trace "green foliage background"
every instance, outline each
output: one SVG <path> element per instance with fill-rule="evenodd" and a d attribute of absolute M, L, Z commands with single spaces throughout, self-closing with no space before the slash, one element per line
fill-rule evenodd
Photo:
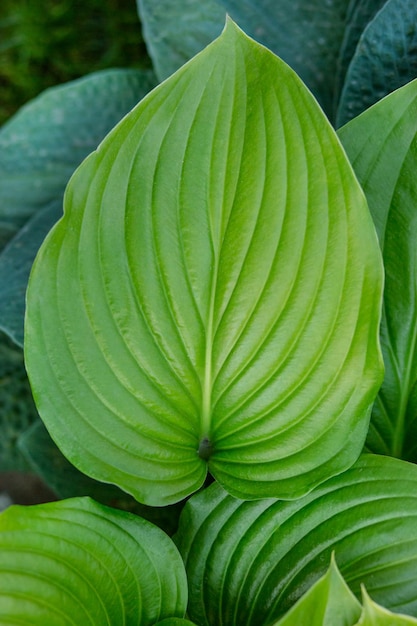
<path fill-rule="evenodd" d="M 88 73 L 111 67 L 142 68 L 151 66 L 138 23 L 138 17 L 135 3 L 130 0 L 92 0 L 85 2 L 78 0 L 40 0 L 34 3 L 29 0 L 2 0 L 0 6 L 0 125 L 21 106 L 47 88 L 82 76 Z"/>

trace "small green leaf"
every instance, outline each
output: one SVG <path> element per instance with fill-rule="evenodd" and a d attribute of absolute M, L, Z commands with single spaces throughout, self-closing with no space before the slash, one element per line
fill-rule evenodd
<path fill-rule="evenodd" d="M 282 616 L 324 575 L 333 551 L 342 575 L 356 597 L 360 598 L 363 583 L 375 600 L 389 609 L 417 616 L 417 466 L 397 459 L 375 455 L 364 455 L 352 468 L 322 484 L 306 496 L 294 501 L 268 499 L 250 502 L 238 500 L 229 495 L 216 483 L 190 498 L 181 514 L 179 530 L 174 538 L 184 559 L 189 585 L 188 617 L 201 626 L 210 626 L 226 623 L 230 626 L 256 626 L 273 623 Z"/>
<path fill-rule="evenodd" d="M 376 226 L 383 254 L 385 269 L 385 286 L 381 333 L 381 341 L 385 365 L 385 379 L 374 406 L 367 443 L 368 448 L 373 452 L 397 456 L 417 462 L 417 309 L 415 305 L 417 294 L 417 214 L 416 210 L 417 196 L 417 155 L 416 151 L 417 131 L 417 81 L 414 81 L 390 95 L 339 130 L 339 135 L 366 194 L 371 212 Z"/>
<path fill-rule="evenodd" d="M 417 5 L 415 0 L 388 0 L 369 23 L 362 34 L 346 75 L 344 87 L 341 95 L 337 117 L 337 125 L 340 126 L 357 116 L 389 93 L 409 82 L 417 76 Z"/>
<path fill-rule="evenodd" d="M 71 626 L 75 624 L 86 626 L 122 626 L 129 625 L 152 626 L 162 619 L 173 616 L 182 617 L 185 613 L 187 598 L 186 581 L 183 563 L 172 541 L 158 528 L 134 515 L 105 507 L 87 498 L 77 498 L 33 507 L 12 506 L 0 515 L 0 623 L 5 624 Z"/>
<path fill-rule="evenodd" d="M 382 377 L 378 340 L 382 279 L 382 265 L 377 240 L 362 191 L 333 129 L 302 82 L 281 60 L 249 38 L 230 21 L 222 35 L 203 52 L 157 88 L 126 117 L 76 172 L 67 190 L 64 217 L 48 237 L 34 265 L 28 292 L 25 344 L 26 362 L 39 411 L 54 440 L 73 464 L 95 478 L 117 484 L 145 504 L 162 505 L 181 500 L 202 486 L 208 471 L 237 497 L 297 497 L 356 461 L 366 436 L 370 410 Z"/>
<path fill-rule="evenodd" d="M 354 626 L 410 626 L 417 625 L 417 619 L 406 615 L 400 615 L 396 613 L 393 613 L 373 602 L 363 587 L 362 591 L 363 605 L 363 610 L 359 620 Z"/>
<path fill-rule="evenodd" d="M 315 626 L 352 626 L 359 616 L 361 611 L 361 606 L 345 582 L 338 569 L 333 554 L 331 562 L 325 575 L 316 582 L 312 586 L 281 619 L 272 626 L 298 626 L 302 625 Z"/>

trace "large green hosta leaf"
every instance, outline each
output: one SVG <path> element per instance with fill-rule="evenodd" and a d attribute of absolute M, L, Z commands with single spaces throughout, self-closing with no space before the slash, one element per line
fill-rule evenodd
<path fill-rule="evenodd" d="M 221 37 L 148 96 L 81 166 L 67 189 L 64 218 L 50 234 L 35 264 L 29 287 L 26 327 L 26 360 L 40 414 L 65 455 L 85 473 L 120 486 L 144 503 L 164 504 L 178 500 L 200 488 L 208 470 L 233 494 L 251 499 L 269 495 L 293 498 L 355 462 L 367 433 L 369 412 L 382 376 L 377 337 L 383 272 L 376 237 L 362 192 L 334 132 L 309 92 L 288 66 L 229 23 Z"/>
<path fill-rule="evenodd" d="M 364 455 L 352 468 L 324 483 L 304 497 L 292 502 L 269 499 L 249 502 L 235 499 L 216 484 L 193 496 L 187 503 L 181 515 L 179 531 L 175 538 L 185 563 L 189 585 L 188 616 L 201 626 L 260 626 L 272 624 L 290 608 L 326 571 L 333 551 L 344 579 L 357 597 L 361 598 L 361 584 L 365 586 L 372 599 L 392 611 L 417 616 L 417 467 L 404 461 L 377 455 Z M 300 619 L 297 626 L 311 623 Z"/>
<path fill-rule="evenodd" d="M 187 600 L 187 586 L 183 564 L 177 550 L 169 537 L 156 527 L 136 516 L 100 505 L 88 498 L 76 498 L 69 500 L 32 507 L 13 506 L 0 515 L 0 624 L 24 624 L 28 626 L 71 626 L 75 624 L 86 626 L 151 626 L 164 618 L 184 616 Z"/>
<path fill-rule="evenodd" d="M 367 444 L 373 452 L 401 456 L 409 460 L 417 461 L 417 311 L 416 303 L 417 291 L 417 209 L 417 154 L 416 150 L 417 134 L 417 80 L 395 92 L 349 123 L 338 132 L 366 194 L 376 226 L 382 250 L 386 272 L 381 338 L 386 371 L 385 379 L 374 407 Z"/>

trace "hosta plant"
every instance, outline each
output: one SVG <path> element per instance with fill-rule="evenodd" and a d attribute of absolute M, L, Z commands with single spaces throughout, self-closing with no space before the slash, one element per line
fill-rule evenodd
<path fill-rule="evenodd" d="M 261 626 L 415 624 L 417 615 L 416 467 L 415 462 L 415 317 L 414 240 L 416 108 L 417 83 L 411 82 L 335 132 L 324 112 L 295 72 L 268 49 L 249 38 L 229 19 L 221 36 L 152 91 L 124 117 L 75 172 L 65 192 L 64 215 L 44 241 L 33 268 L 27 295 L 25 355 L 36 404 L 43 422 L 65 456 L 86 475 L 85 489 L 109 488 L 116 503 L 121 497 L 162 515 L 183 509 L 174 539 L 137 516 L 79 497 L 33 508 L 13 507 L 0 516 L 0 622 L 57 625 L 74 623 L 206 626 L 248 624 Z M 46 176 L 33 197 L 46 223 L 55 213 L 70 165 L 55 188 Z M 367 29 L 395 4 L 389 1 L 378 13 L 376 4 L 362 2 L 353 11 L 356 26 L 374 16 Z M 36 421 L 19 442 L 29 460 L 45 433 Z M 19 245 L 29 241 L 38 216 L 6 246 L 4 257 L 12 263 Z M 28 195 L 23 194 L 4 229 L 5 236 L 25 222 Z M 140 3 L 148 34 L 167 13 L 152 12 L 147 2 Z M 43 207 L 54 188 L 55 206 Z M 5 184 L 14 199 L 13 176 Z M 206 11 L 222 9 L 224 3 L 214 2 Z M 89 89 L 90 80 L 76 86 Z"/>

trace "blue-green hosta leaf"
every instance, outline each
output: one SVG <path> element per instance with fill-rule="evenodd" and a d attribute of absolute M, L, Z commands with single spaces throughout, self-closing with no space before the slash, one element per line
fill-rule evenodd
<path fill-rule="evenodd" d="M 0 221 L 14 229 L 22 226 L 29 217 L 39 210 L 57 200 L 61 202 L 66 184 L 76 167 L 98 144 L 109 131 L 156 83 L 152 72 L 136 70 L 105 70 L 48 90 L 26 105 L 0 129 Z"/>
<path fill-rule="evenodd" d="M 238 500 L 229 495 L 216 483 L 189 499 L 181 515 L 179 531 L 175 538 L 185 563 L 189 585 L 188 616 L 201 626 L 224 624 L 228 626 L 256 626 L 270 624 L 286 613 L 305 592 L 327 571 L 332 551 L 345 581 L 359 599 L 362 583 L 376 602 L 396 612 L 417 616 L 417 467 L 404 461 L 377 455 L 364 455 L 352 468 L 324 483 L 304 497 L 291 502 L 269 499 L 249 502 Z"/>
<path fill-rule="evenodd" d="M 332 113 L 332 119 L 336 118 L 337 109 L 341 92 L 345 81 L 347 71 L 350 63 L 354 55 L 359 41 L 364 29 L 386 2 L 386 0 L 356 0 L 348 3 L 345 28 L 342 43 L 340 48 L 334 84 L 334 110 Z"/>
<path fill-rule="evenodd" d="M 25 303 L 25 295 L 31 267 L 39 248 L 47 233 L 62 215 L 62 203 L 59 199 L 50 205 L 37 211 L 19 231 L 0 254 L 0 328 L 17 344 L 23 347 L 23 334 Z"/>
<path fill-rule="evenodd" d="M 0 515 L 0 624 L 11 624 L 67 626 L 78 624 L 85 626 L 122 626 L 131 625 L 150 626 L 165 618 L 184 615 L 187 602 L 187 586 L 183 563 L 171 539 L 155 526 L 136 516 L 100 505 L 89 498 L 75 498 L 33 507 L 12 506 Z"/>
<path fill-rule="evenodd" d="M 381 330 L 381 340 L 385 365 L 385 378 L 373 410 L 367 445 L 374 452 L 399 456 L 417 462 L 417 309 L 416 305 L 417 289 L 416 243 L 417 237 L 417 179 L 415 175 L 417 168 L 417 81 L 413 81 L 384 99 L 341 129 L 339 135 L 366 194 L 382 248 L 386 274 L 383 312 Z"/>
<path fill-rule="evenodd" d="M 180 500 L 203 485 L 208 470 L 233 494 L 251 499 L 269 495 L 293 498 L 355 462 L 366 436 L 369 414 L 382 374 L 377 336 L 382 285 L 382 267 L 377 240 L 362 192 L 334 132 L 311 95 L 288 66 L 229 22 L 222 36 L 148 96 L 80 167 L 67 189 L 65 215 L 43 246 L 30 281 L 25 342 L 27 364 L 40 414 L 64 454 L 86 474 L 117 484 L 143 502 L 158 505 Z"/>
<path fill-rule="evenodd" d="M 362 590 L 363 602 L 363 610 L 360 619 L 354 626 L 417 626 L 417 619 L 406 615 L 401 615 L 391 612 L 372 601 L 365 589 Z"/>
<path fill-rule="evenodd" d="M 330 565 L 326 573 L 317 581 L 311 587 L 281 619 L 271 626 L 299 626 L 303 625 L 314 626 L 353 626 L 361 612 L 361 606 L 345 582 L 338 569 L 333 554 Z"/>
<path fill-rule="evenodd" d="M 349 121 L 386 95 L 413 79 L 417 77 L 417 5 L 415 0 L 388 0 L 385 4 L 370 22 L 362 34 L 346 75 L 345 82 L 340 101 L 337 116 L 337 125 L 339 126 Z"/>
<path fill-rule="evenodd" d="M 327 2 L 320 0 L 238 0 L 137 0 L 146 42 L 159 78 L 164 79 L 202 49 L 220 33 L 227 12 L 250 35 L 285 60 L 299 75 L 313 92 L 328 113 L 333 114 L 336 84 L 342 84 L 345 69 L 361 31 L 383 0 L 362 0 L 353 3 L 346 0 L 334 0 Z"/>

